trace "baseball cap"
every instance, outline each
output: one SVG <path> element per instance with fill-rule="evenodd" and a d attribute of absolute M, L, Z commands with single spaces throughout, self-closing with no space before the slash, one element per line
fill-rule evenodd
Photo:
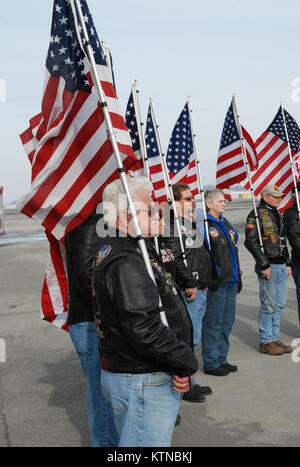
<path fill-rule="evenodd" d="M 268 185 L 263 188 L 261 192 L 261 195 L 265 195 L 263 194 L 270 195 L 276 197 L 280 197 L 285 196 L 285 193 L 281 192 L 278 187 L 274 184 L 275 185 Z"/>

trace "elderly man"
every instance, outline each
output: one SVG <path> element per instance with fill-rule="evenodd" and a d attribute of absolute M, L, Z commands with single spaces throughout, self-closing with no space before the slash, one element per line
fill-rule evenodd
<path fill-rule="evenodd" d="M 291 196 L 293 201 L 293 205 L 288 209 L 284 213 L 283 217 L 286 231 L 286 235 L 289 241 L 290 245 L 292 249 L 292 260 L 291 265 L 292 269 L 292 273 L 296 287 L 297 300 L 298 304 L 298 310 L 299 324 L 300 322 L 300 222 L 298 209 L 298 205 L 296 199 L 296 192 L 295 187 L 293 187 Z M 300 182 L 297 182 L 297 191 L 299 202 L 300 204 Z"/>
<path fill-rule="evenodd" d="M 256 272 L 259 278 L 260 290 L 259 330 L 260 352 L 274 356 L 292 352 L 293 348 L 283 343 L 280 339 L 280 325 L 281 315 L 285 306 L 286 298 L 287 276 L 291 275 L 290 260 L 286 242 L 285 231 L 283 221 L 278 209 L 282 198 L 284 194 L 280 192 L 276 185 L 268 185 L 261 191 L 261 199 L 258 209 L 258 216 L 262 239 L 263 252 L 260 245 L 254 210 L 248 215 L 245 233 L 246 236 L 245 245 L 256 261 Z"/>
<path fill-rule="evenodd" d="M 123 192 L 121 181 L 117 180 L 105 188 L 103 195 L 104 215 L 108 224 L 107 237 L 101 241 L 94 269 L 94 290 L 99 307 L 96 316 L 96 322 L 101 339 L 100 348 L 102 372 L 102 387 L 104 395 L 113 410 L 115 426 L 119 435 L 119 446 L 170 446 L 172 435 L 182 393 L 189 390 L 192 376 L 197 370 L 198 364 L 192 349 L 192 326 L 183 300 L 177 287 L 167 274 L 151 243 L 146 242 L 155 277 L 156 285 L 152 280 L 145 266 L 136 237 L 131 215 L 126 203 L 118 202 Z M 146 238 L 159 233 L 159 214 L 150 196 L 150 187 L 146 178 L 128 178 L 129 189 L 132 195 L 142 233 Z M 160 314 L 159 294 L 168 322 L 168 327 L 163 324 Z"/>

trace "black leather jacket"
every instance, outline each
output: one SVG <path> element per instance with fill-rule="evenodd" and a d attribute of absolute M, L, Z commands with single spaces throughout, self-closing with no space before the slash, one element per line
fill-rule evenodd
<path fill-rule="evenodd" d="M 102 368 L 107 371 L 117 373 L 141 373 L 162 371 L 180 376 L 188 376 L 197 372 L 198 364 L 192 349 L 193 341 L 192 324 L 183 300 L 177 287 L 165 270 L 151 243 L 147 241 L 147 246 L 158 288 L 154 283 L 146 269 L 136 240 L 130 237 L 122 238 L 114 238 L 108 237 L 102 241 L 95 264 L 93 277 L 95 293 L 98 301 L 98 311 L 96 311 L 96 325 L 101 338 L 100 349 Z M 163 324 L 160 317 L 159 300 L 159 293 L 168 322 L 169 328 Z"/>
<path fill-rule="evenodd" d="M 92 303 L 91 280 L 93 262 L 96 254 L 100 239 L 96 232 L 96 224 L 101 216 L 93 212 L 87 219 L 87 220 L 67 234 L 65 243 L 67 255 L 67 267 L 69 298 L 68 323 L 70 325 L 87 321 L 94 322 L 94 317 Z"/>
<path fill-rule="evenodd" d="M 254 258 L 257 264 L 261 270 L 269 268 L 271 263 L 279 264 L 290 263 L 289 253 L 287 247 L 285 234 L 285 230 L 282 218 L 278 210 L 266 204 L 262 198 L 259 204 L 257 211 L 260 227 L 264 252 L 260 249 L 259 239 L 254 210 L 251 211 L 247 218 L 247 222 L 245 232 L 245 245 Z"/>
<path fill-rule="evenodd" d="M 172 251 L 173 251 L 175 259 L 175 272 L 176 276 L 173 278 L 182 290 L 196 287 L 200 289 L 204 289 L 210 284 L 212 273 L 212 266 L 209 253 L 203 244 L 203 236 L 195 223 L 188 219 L 184 219 L 179 216 L 179 222 L 181 227 L 182 237 L 187 263 L 187 268 L 185 265 L 182 258 L 182 252 L 178 235 L 176 230 L 174 218 L 171 216 L 170 223 L 170 229 L 166 229 L 162 240 L 164 245 Z"/>
<path fill-rule="evenodd" d="M 286 235 L 289 241 L 290 245 L 292 249 L 292 261 L 299 263 L 300 261 L 300 223 L 297 204 L 296 205 L 296 201 L 291 207 L 284 212 L 283 217 L 286 233 Z"/>

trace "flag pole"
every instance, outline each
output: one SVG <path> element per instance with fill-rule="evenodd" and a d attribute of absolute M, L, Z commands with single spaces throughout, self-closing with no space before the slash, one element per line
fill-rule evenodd
<path fill-rule="evenodd" d="M 136 79 L 132 85 L 132 91 L 133 101 L 136 119 L 141 153 L 144 164 L 144 172 L 150 183 L 152 185 L 150 174 L 148 158 L 146 149 L 145 136 L 144 127 L 144 123 L 142 122 L 140 106 L 139 94 L 138 83 Z M 154 244 L 157 254 L 160 255 L 158 237 L 154 235 Z"/>
<path fill-rule="evenodd" d="M 293 181 L 295 189 L 295 194 L 298 212 L 299 218 L 300 221 L 300 208 L 298 194 L 297 183 L 296 176 L 293 159 L 291 152 L 290 141 L 287 127 L 285 115 L 282 103 L 280 105 L 283 119 L 286 137 L 287 141 L 291 167 L 292 171 Z"/>
<path fill-rule="evenodd" d="M 177 232 L 180 244 L 181 252 L 183 261 L 186 267 L 188 266 L 184 247 L 183 242 L 182 233 L 177 212 L 176 207 L 174 196 L 167 167 L 166 161 L 166 157 L 162 149 L 162 144 L 160 135 L 159 126 L 157 123 L 156 117 L 152 101 L 150 97 L 150 108 L 155 128 L 154 129 L 156 136 L 157 141 L 163 170 L 165 184 L 168 201 L 171 205 L 174 213 L 174 217 L 175 225 Z"/>
<path fill-rule="evenodd" d="M 101 42 L 104 54 L 109 68 L 111 75 L 111 79 L 113 83 L 114 81 L 113 76 L 112 65 L 110 55 L 110 48 L 108 44 L 106 44 L 104 40 L 101 40 Z"/>
<path fill-rule="evenodd" d="M 196 158 L 197 175 L 198 188 L 201 195 L 203 207 L 204 220 L 204 224 L 207 238 L 207 243 L 210 250 L 210 241 L 209 237 L 208 224 L 207 213 L 205 204 L 204 195 L 203 185 L 200 167 L 200 159 L 198 151 L 197 141 L 196 137 L 193 117 L 191 103 L 191 99 L 192 98 L 188 97 L 188 106 L 190 118 L 194 149 Z"/>
<path fill-rule="evenodd" d="M 107 133 L 112 145 L 116 160 L 119 174 L 124 191 L 127 197 L 129 208 L 129 212 L 131 213 L 136 237 L 138 242 L 147 271 L 155 284 L 155 278 L 145 242 L 143 237 L 129 188 L 124 167 L 122 161 L 108 109 L 106 100 L 97 71 L 96 64 L 92 48 L 87 31 L 80 4 L 80 0 L 71 0 L 73 7 L 75 2 L 77 9 L 79 19 L 83 32 L 86 43 L 88 56 L 91 66 L 91 71 L 95 88 L 97 92 L 99 101 L 101 105 L 107 128 Z M 165 312 L 162 309 L 161 298 L 159 302 L 161 320 L 167 327 L 168 324 Z M 74 21 L 77 22 L 76 13 L 74 15 Z M 74 7 L 73 10 L 75 12 Z"/>
<path fill-rule="evenodd" d="M 241 140 L 241 145 L 243 157 L 244 165 L 246 170 L 247 176 L 249 183 L 250 188 L 250 192 L 253 204 L 256 224 L 257 227 L 260 246 L 262 253 L 264 253 L 264 251 L 261 232 L 258 216 L 257 209 L 254 196 L 254 191 L 250 172 L 248 159 L 247 158 L 244 139 L 240 122 L 236 106 L 234 93 L 233 95 L 233 110 L 236 121 L 238 125 L 238 130 Z"/>
<path fill-rule="evenodd" d="M 132 93 L 136 119 L 137 123 L 138 135 L 139 139 L 142 158 L 144 162 L 144 168 L 145 174 L 150 182 L 151 183 L 150 177 L 149 164 L 146 150 L 146 146 L 144 132 L 144 123 L 142 122 L 140 106 L 138 83 L 136 79 L 132 85 Z"/>

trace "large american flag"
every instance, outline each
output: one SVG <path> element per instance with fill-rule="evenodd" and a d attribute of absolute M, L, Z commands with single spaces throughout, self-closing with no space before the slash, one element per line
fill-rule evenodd
<path fill-rule="evenodd" d="M 161 158 L 156 129 L 154 116 L 152 114 L 152 110 L 151 105 L 149 105 L 146 124 L 145 137 L 147 155 L 149 167 L 150 176 L 150 180 L 152 185 L 153 191 L 153 196 L 156 201 L 159 202 L 167 201 L 167 196 L 166 185 L 167 181 L 165 181 Z"/>
<path fill-rule="evenodd" d="M 132 91 L 129 98 L 126 110 L 125 119 L 126 124 L 130 134 L 132 145 L 132 147 L 137 159 L 136 163 L 131 167 L 131 171 L 134 172 L 134 176 L 144 175 L 144 163 L 142 155 L 141 144 L 138 129 L 138 125 L 137 121 L 135 105 L 134 104 L 133 91 Z"/>
<path fill-rule="evenodd" d="M 42 317 L 65 329 L 68 303 L 65 253 L 63 243 L 65 235 L 85 220 L 97 206 L 101 199 L 104 187 L 118 176 L 112 146 L 107 134 L 107 129 L 102 110 L 91 76 L 89 62 L 82 50 L 80 42 L 84 45 L 85 39 L 78 40 L 72 7 L 70 0 L 54 0 L 50 43 L 46 61 L 46 73 L 41 113 L 30 120 L 30 127 L 20 136 L 32 166 L 32 176 L 31 191 L 18 204 L 19 209 L 28 216 L 37 220 L 45 227 L 50 243 L 50 254 L 47 264 L 42 296 Z M 97 66 L 97 70 L 106 99 L 118 146 L 122 156 L 125 169 L 129 169 L 136 160 L 131 144 L 130 138 L 117 98 L 110 71 L 85 0 L 81 0 L 81 6 Z M 76 28 L 82 34 L 82 26 Z"/>
<path fill-rule="evenodd" d="M 245 149 L 250 171 L 253 171 L 257 166 L 257 157 L 254 143 L 248 132 L 241 126 L 242 135 L 240 135 L 239 127 L 235 110 L 234 102 L 233 99 L 227 112 L 222 133 L 218 156 L 217 162 L 216 187 L 220 189 L 227 189 L 231 186 L 241 182 L 246 178 L 247 174 L 242 151 L 242 136 L 244 139 Z"/>
<path fill-rule="evenodd" d="M 82 51 L 77 37 L 70 0 L 54 0 L 54 7 L 50 43 L 46 63 L 46 74 L 41 114 L 33 121 L 34 125 L 38 122 L 38 126 L 32 126 L 21 136 L 22 141 L 29 153 L 32 165 L 32 178 L 31 191 L 19 203 L 22 212 L 38 221 L 59 240 L 64 238 L 65 234 L 81 223 L 93 210 L 100 201 L 104 186 L 116 176 L 116 165 L 111 144 L 107 136 L 107 130 L 102 110 L 91 78 L 89 62 Z M 115 130 L 119 148 L 127 168 L 135 159 L 126 125 L 118 102 L 109 68 L 85 0 L 81 2 L 84 18 L 94 52 L 98 72 L 106 98 L 113 126 Z"/>
<path fill-rule="evenodd" d="M 172 133 L 168 147 L 167 156 L 167 165 L 169 170 L 171 182 L 172 184 L 179 183 L 187 183 L 189 186 L 192 193 L 196 195 L 199 191 L 199 188 L 197 179 L 196 156 L 192 134 L 188 103 L 186 103 L 176 123 Z"/>
<path fill-rule="evenodd" d="M 280 210 L 284 211 L 291 203 L 290 193 L 294 183 L 293 179 L 287 139 L 284 125 L 284 121 L 282 113 L 282 107 L 280 107 L 274 119 L 267 129 L 257 140 L 255 144 L 259 163 L 259 168 L 251 178 L 255 196 L 258 196 L 266 185 L 275 184 L 283 192 L 287 194 L 280 206 Z M 300 136 L 300 130 L 298 124 L 294 119 L 287 111 L 283 109 L 289 138 L 292 158 L 295 164 L 295 171 L 298 180 L 299 177 L 299 158 Z M 244 188 L 249 189 L 249 183 L 246 183 Z"/>

